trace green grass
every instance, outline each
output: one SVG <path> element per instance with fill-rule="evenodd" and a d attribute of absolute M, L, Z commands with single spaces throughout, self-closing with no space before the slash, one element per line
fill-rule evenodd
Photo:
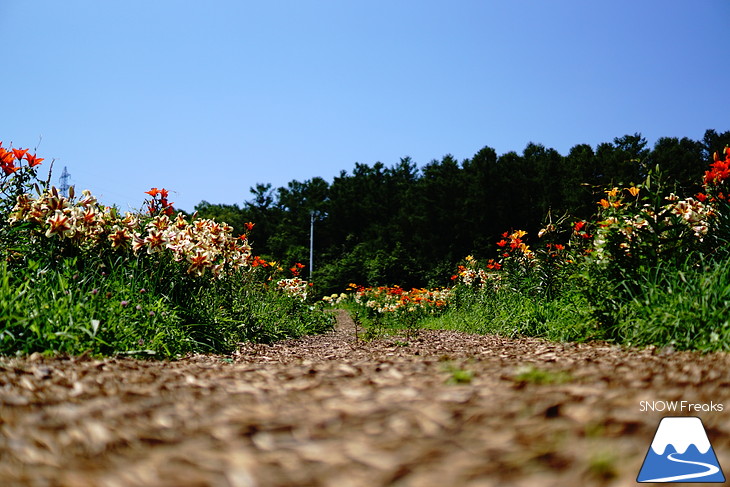
<path fill-rule="evenodd" d="M 541 369 L 531 365 L 527 365 L 519 369 L 513 378 L 514 381 L 521 384 L 528 384 L 526 383 L 542 385 L 555 384 L 560 384 L 572 381 L 572 377 L 568 372 L 562 371 L 552 371 Z"/>
<path fill-rule="evenodd" d="M 220 280 L 215 285 L 202 288 L 192 297 L 190 306 L 186 307 L 186 314 L 194 324 L 194 336 L 212 350 L 231 352 L 238 343 L 246 341 L 268 343 L 278 340 L 326 332 L 334 326 L 334 317 L 320 307 L 316 307 L 268 288 L 260 282 L 242 282 L 234 276 Z"/>
<path fill-rule="evenodd" d="M 401 321 L 394 315 L 390 313 L 384 314 L 379 313 L 360 305 L 350 302 L 343 302 L 337 306 L 346 310 L 355 321 L 358 329 L 359 338 L 366 340 L 366 341 L 395 335 L 400 335 L 409 330 L 415 324 Z"/>
<path fill-rule="evenodd" d="M 189 352 L 229 353 L 242 341 L 264 342 L 322 332 L 332 327 L 333 317 L 319 309 L 261 285 L 234 278 L 208 281 L 205 285 L 185 285 L 179 282 L 162 280 L 140 263 L 121 261 L 115 266 L 96 269 L 80 266 L 76 259 L 67 259 L 51 266 L 29 261 L 27 270 L 11 269 L 6 263 L 0 264 L 0 355 L 46 353 L 110 355 L 121 354 L 174 358 Z"/>
<path fill-rule="evenodd" d="M 519 336 L 533 336 L 542 337 L 557 341 L 581 341 L 595 337 L 597 333 L 586 302 L 577 294 L 570 294 L 557 299 L 549 300 L 538 297 L 533 297 L 507 289 L 491 292 L 475 292 L 461 299 L 459 303 L 452 307 L 440 316 L 426 318 L 422 323 L 423 328 L 434 329 L 443 329 L 482 334 L 498 334 L 512 337 Z"/>
<path fill-rule="evenodd" d="M 716 260 L 704 259 L 698 264 L 692 264 L 690 260 L 677 268 L 665 265 L 660 265 L 643 273 L 634 285 L 625 285 L 626 300 L 621 310 L 623 319 L 617 327 L 617 332 L 625 343 L 642 346 L 649 345 L 673 346 L 679 349 L 694 349 L 704 351 L 730 350 L 730 258 Z"/>
<path fill-rule="evenodd" d="M 681 350 L 718 351 L 730 350 L 730 262 L 728 257 L 710 259 L 693 254 L 681 265 L 672 265 L 662 262 L 652 268 L 633 272 L 633 280 L 610 284 L 594 277 L 588 285 L 568 282 L 557 297 L 549 299 L 507 288 L 494 291 L 469 291 L 462 293 L 443 315 L 424 319 L 420 324 L 424 328 L 453 330 L 473 333 L 541 337 L 555 341 L 607 340 L 631 346 L 672 346 Z"/>
<path fill-rule="evenodd" d="M 91 273 L 83 275 L 78 273 L 75 260 L 70 260 L 53 269 L 31 262 L 26 272 L 11 272 L 6 264 L 0 265 L 0 353 L 5 354 L 42 352 L 76 354 L 88 351 L 95 354 L 129 353 L 158 354 L 162 356 L 173 356 L 193 349 L 194 345 L 179 324 L 180 318 L 168 300 L 145 289 L 143 281 L 130 286 L 126 275 L 104 276 Z"/>
<path fill-rule="evenodd" d="M 467 369 L 451 364 L 447 364 L 444 368 L 450 375 L 447 381 L 448 384 L 459 385 L 470 384 L 474 377 L 474 373 Z"/>
<path fill-rule="evenodd" d="M 238 275 L 212 280 L 172 279 L 172 269 L 149 272 L 149 262 L 123 260 L 100 267 L 68 258 L 47 264 L 29 260 L 24 267 L 0 264 L 0 354 L 60 353 L 73 354 L 88 352 L 99 355 L 132 354 L 174 357 L 190 352 L 229 353 L 243 341 L 266 342 L 324 332 L 333 326 L 332 314 L 271 289 L 259 280 Z M 404 322 L 396 314 L 378 315 L 352 305 L 349 310 L 363 326 L 362 338 L 369 339 L 407 332 L 409 336 L 421 328 L 454 330 L 475 333 L 541 337 L 556 341 L 582 341 L 607 338 L 622 344 L 669 346 L 679 349 L 714 351 L 730 350 L 730 258 L 698 259 L 696 255 L 681 265 L 662 264 L 633 273 L 633 280 L 601 287 L 597 278 L 588 292 L 575 281 L 566 282 L 553 299 L 505 287 L 487 291 L 472 290 L 460 293 L 444 313 Z"/>

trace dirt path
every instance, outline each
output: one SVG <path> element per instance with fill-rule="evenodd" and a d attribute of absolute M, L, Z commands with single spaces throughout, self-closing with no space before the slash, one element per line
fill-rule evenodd
<path fill-rule="evenodd" d="M 293 485 L 354 486 L 536 486 L 633 485 L 661 416 L 675 415 L 701 416 L 725 474 L 730 474 L 730 362 L 728 354 L 704 355 L 654 350 L 627 350 L 605 345 L 556 344 L 536 339 L 511 339 L 427 330 L 406 345 L 402 339 L 357 340 L 348 315 L 338 314 L 339 330 L 326 335 L 267 345 L 247 346 L 232 357 L 195 356 L 174 363 L 116 359 L 0 359 L 0 485 L 74 486 L 289 486 Z M 686 401 L 693 404 L 722 404 L 725 411 L 641 412 L 642 401 Z"/>

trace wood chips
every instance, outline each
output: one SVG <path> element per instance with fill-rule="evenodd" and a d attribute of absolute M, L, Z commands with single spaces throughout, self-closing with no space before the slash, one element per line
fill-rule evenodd
<path fill-rule="evenodd" d="M 727 354 L 698 354 L 655 349 L 635 350 L 600 344 L 559 344 L 531 338 L 512 339 L 439 331 L 423 331 L 414 339 L 388 337 L 371 341 L 356 340 L 350 317 L 340 311 L 337 332 L 267 345 L 244 345 L 234 356 L 192 356 L 176 362 L 145 361 L 122 358 L 0 358 L 0 486 L 229 486 L 233 487 L 270 486 L 614 486 L 633 485 L 660 418 L 667 416 L 700 416 L 722 467 L 730 468 L 730 361 Z M 647 411 L 644 401 L 683 402 L 684 411 Z M 699 411 L 687 409 L 699 404 Z"/>

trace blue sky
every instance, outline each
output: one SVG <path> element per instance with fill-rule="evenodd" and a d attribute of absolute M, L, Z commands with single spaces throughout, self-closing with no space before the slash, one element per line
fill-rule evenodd
<path fill-rule="evenodd" d="M 78 189 L 90 188 L 104 203 L 139 209 L 149 187 L 167 187 L 177 207 L 190 211 L 201 201 L 241 204 L 250 197 L 249 188 L 259 182 L 280 186 L 318 176 L 330 181 L 342 170 L 351 170 L 356 162 L 394 164 L 407 155 L 421 166 L 450 153 L 461 161 L 488 145 L 500 153 L 523 150 L 528 142 L 542 143 L 565 154 L 577 143 L 598 144 L 626 134 L 642 133 L 652 145 L 661 136 L 701 138 L 706 130 L 730 131 L 730 4 L 727 0 L 495 1 L 392 0 L 250 1 L 127 0 L 123 2 L 64 0 L 0 0 L 0 53 L 4 62 L 0 138 L 6 146 L 38 148 L 38 155 L 54 162 L 55 183 L 65 165 Z"/>

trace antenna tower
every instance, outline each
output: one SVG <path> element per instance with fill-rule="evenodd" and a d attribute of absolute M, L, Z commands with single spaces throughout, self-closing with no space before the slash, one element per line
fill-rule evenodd
<path fill-rule="evenodd" d="M 63 171 L 60 177 L 60 185 L 59 189 L 63 197 L 68 197 L 69 187 L 70 174 L 67 170 L 67 166 L 64 166 Z"/>

